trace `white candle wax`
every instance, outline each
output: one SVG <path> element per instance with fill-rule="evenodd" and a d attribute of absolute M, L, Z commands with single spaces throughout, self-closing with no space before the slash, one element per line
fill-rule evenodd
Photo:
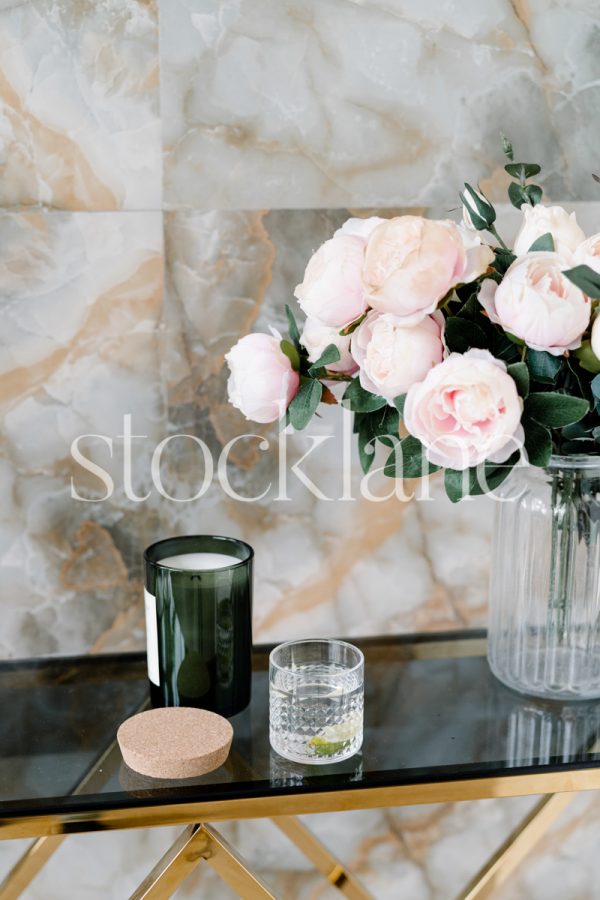
<path fill-rule="evenodd" d="M 224 568 L 239 563 L 240 559 L 230 555 L 220 553 L 208 552 L 192 552 L 184 554 L 176 555 L 164 558 L 158 561 L 158 565 L 182 570 L 197 571 L 204 571 Z"/>

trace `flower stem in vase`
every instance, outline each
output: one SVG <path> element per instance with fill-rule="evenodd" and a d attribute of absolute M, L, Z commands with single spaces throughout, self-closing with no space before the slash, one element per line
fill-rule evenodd
<path fill-rule="evenodd" d="M 548 633 L 556 632 L 559 646 L 565 647 L 570 633 L 571 605 L 568 599 L 573 596 L 573 583 L 575 572 L 574 564 L 577 539 L 576 502 L 575 502 L 578 485 L 577 473 L 571 471 L 558 471 L 553 478 L 551 510 L 552 520 L 552 543 L 550 589 L 548 612 Z"/>

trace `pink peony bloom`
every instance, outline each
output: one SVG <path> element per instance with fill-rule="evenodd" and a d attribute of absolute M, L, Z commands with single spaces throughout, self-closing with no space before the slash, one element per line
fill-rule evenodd
<path fill-rule="evenodd" d="M 439 301 L 448 291 L 462 280 L 467 268 L 467 254 L 458 228 L 453 222 L 429 220 L 422 217 L 408 215 L 390 219 L 377 226 L 368 238 L 363 276 L 364 285 L 369 304 L 377 310 L 406 318 L 406 324 L 414 324 L 435 310 Z"/>
<path fill-rule="evenodd" d="M 414 383 L 423 379 L 431 368 L 442 360 L 444 350 L 441 335 L 443 319 L 440 313 L 435 318 L 429 315 L 416 325 L 406 325 L 403 320 L 395 316 L 377 311 L 371 311 L 352 336 L 351 346 L 353 355 L 360 367 L 359 375 L 361 386 L 366 390 L 385 397 L 391 406 L 395 397 L 405 393 Z"/>
<path fill-rule="evenodd" d="M 292 367 L 290 361 L 280 348 L 280 337 L 261 333 L 253 333 L 242 337 L 225 356 L 230 370 L 230 376 L 228 380 L 228 394 L 230 402 L 250 420 L 259 423 L 267 423 L 275 421 L 281 417 L 297 392 L 299 385 L 299 375 Z"/>
<path fill-rule="evenodd" d="M 367 301 L 364 295 L 361 278 L 364 261 L 365 245 L 364 238 L 355 234 L 345 234 L 339 233 L 322 245 L 311 258 L 305 271 L 303 282 L 296 287 L 294 294 L 306 315 L 324 325 L 340 329 L 360 316 L 367 308 Z"/>
<path fill-rule="evenodd" d="M 570 281 L 561 273 L 568 265 L 560 254 L 547 252 L 533 252 L 517 259 L 508 269 L 500 285 L 491 280 L 484 280 L 478 298 L 492 320 L 506 331 L 521 339 L 532 349 L 547 351 L 556 356 L 580 346 L 582 335 L 588 326 L 591 312 L 591 301 Z"/>
<path fill-rule="evenodd" d="M 460 470 L 477 465 L 485 460 L 502 463 L 522 444 L 523 432 L 520 424 L 522 405 L 514 380 L 508 375 L 505 364 L 485 350 L 472 349 L 464 354 L 453 353 L 429 371 L 425 379 L 409 388 L 404 409 L 404 420 L 407 430 L 424 445 L 427 458 L 432 464 Z"/>

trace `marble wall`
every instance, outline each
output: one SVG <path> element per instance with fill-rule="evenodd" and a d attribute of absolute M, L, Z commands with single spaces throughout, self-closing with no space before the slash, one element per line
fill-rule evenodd
<path fill-rule="evenodd" d="M 158 536 L 207 530 L 245 536 L 257 549 L 255 638 L 440 630 L 484 623 L 491 520 L 485 499 L 451 506 L 433 485 L 434 501 L 419 503 L 383 496 L 394 485 L 374 480 L 379 503 L 361 498 L 356 463 L 347 500 L 339 471 L 344 439 L 338 412 L 329 408 L 310 432 L 326 439 L 301 466 L 328 499 L 317 498 L 290 470 L 312 446 L 309 434 L 288 440 L 288 501 L 276 500 L 278 483 L 257 503 L 235 500 L 214 483 L 201 499 L 190 501 L 204 475 L 202 457 L 192 440 L 173 437 L 161 457 L 162 494 L 150 478 L 151 451 L 167 436 L 199 435 L 215 457 L 247 424 L 226 402 L 223 353 L 243 332 L 283 321 L 283 309 L 310 253 L 352 210 L 415 209 L 444 214 L 455 208 L 462 179 L 479 179 L 496 200 L 505 188 L 498 131 L 511 135 L 519 153 L 544 163 L 544 188 L 551 199 L 573 203 L 584 229 L 598 231 L 600 188 L 590 177 L 598 169 L 597 126 L 600 109 L 600 13 L 595 0 L 361 0 L 0 0 L 0 604 L 0 657 L 120 649 L 143 646 L 139 551 Z M 452 898 L 532 802 L 513 800 L 312 818 L 311 825 L 358 869 L 377 897 Z M 70 840 L 27 894 L 28 898 L 120 898 L 132 889 L 172 832 L 88 836 Z M 506 897 L 600 897 L 591 833 L 600 814 L 597 802 L 584 798 L 562 819 L 528 866 L 511 880 Z M 326 896 L 299 856 L 263 822 L 230 828 L 235 843 L 262 866 L 285 898 Z M 277 431 L 261 429 L 267 448 L 252 439 L 234 445 L 227 474 L 239 497 L 257 496 L 278 477 Z M 81 434 L 81 451 L 107 473 L 110 489 L 73 459 L 70 444 Z M 230 894 L 200 873 L 181 896 L 199 889 L 217 900 Z M 0 859 L 5 866 L 19 848 L 1 845 Z M 555 880 L 558 847 L 565 881 Z M 260 859 L 267 835 L 274 853 Z M 129 459 L 124 428 L 134 433 Z"/>

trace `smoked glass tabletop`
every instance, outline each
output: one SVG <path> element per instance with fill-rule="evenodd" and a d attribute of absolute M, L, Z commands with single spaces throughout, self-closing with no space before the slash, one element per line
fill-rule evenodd
<path fill-rule="evenodd" d="M 252 699 L 248 708 L 231 719 L 235 735 L 228 763 L 211 774 L 183 782 L 158 781 L 133 773 L 123 762 L 114 740 L 120 723 L 149 703 L 145 655 L 125 654 L 5 662 L 0 665 L 0 824 L 19 817 L 211 801 L 418 784 L 456 779 L 477 779 L 543 772 L 576 770 L 600 766 L 600 701 L 560 704 L 521 697 L 498 683 L 487 668 L 483 632 L 355 640 L 365 654 L 365 725 L 362 752 L 342 763 L 307 767 L 287 762 L 270 749 L 268 731 L 268 647 L 255 648 Z"/>

